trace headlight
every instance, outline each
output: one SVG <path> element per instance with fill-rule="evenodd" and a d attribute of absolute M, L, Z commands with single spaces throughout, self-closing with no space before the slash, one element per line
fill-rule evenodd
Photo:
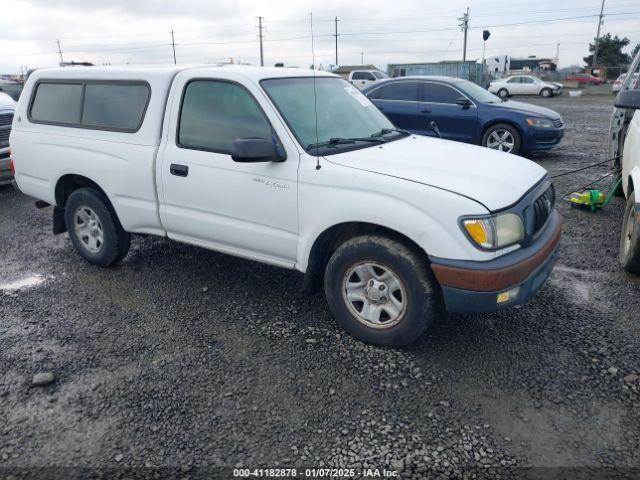
<path fill-rule="evenodd" d="M 543 128 L 553 128 L 554 126 L 553 121 L 549 119 L 545 118 L 535 117 L 531 117 L 526 119 L 528 125 L 532 127 Z"/>
<path fill-rule="evenodd" d="M 493 250 L 506 247 L 521 242 L 524 238 L 524 226 L 522 220 L 518 215 L 511 213 L 480 217 L 465 217 L 460 221 L 464 231 L 473 243 L 480 248 L 488 250 Z"/>

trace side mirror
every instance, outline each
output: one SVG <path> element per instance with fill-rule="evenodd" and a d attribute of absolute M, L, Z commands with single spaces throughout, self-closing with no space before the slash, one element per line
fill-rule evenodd
<path fill-rule="evenodd" d="M 467 98 L 461 97 L 456 100 L 456 103 L 464 108 L 469 108 L 472 104 L 472 102 Z"/>
<path fill-rule="evenodd" d="M 283 162 L 287 157 L 280 153 L 274 143 L 270 140 L 259 138 L 241 138 L 234 140 L 231 155 L 234 161 L 247 163 L 256 162 Z"/>
<path fill-rule="evenodd" d="M 640 90 L 625 90 L 619 92 L 616 98 L 614 103 L 615 107 L 619 108 L 640 109 Z"/>

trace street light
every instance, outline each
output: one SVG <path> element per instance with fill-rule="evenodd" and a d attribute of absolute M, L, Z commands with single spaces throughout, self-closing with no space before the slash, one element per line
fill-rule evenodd
<path fill-rule="evenodd" d="M 483 52 L 482 56 L 483 74 L 483 87 L 487 86 L 486 85 L 487 80 L 485 76 L 486 68 L 485 56 L 486 42 L 489 38 L 491 34 L 489 30 L 483 30 Z"/>

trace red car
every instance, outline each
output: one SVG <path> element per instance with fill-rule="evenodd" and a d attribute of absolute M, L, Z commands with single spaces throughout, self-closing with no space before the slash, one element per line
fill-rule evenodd
<path fill-rule="evenodd" d="M 585 73 L 578 73 L 566 77 L 565 81 L 575 81 L 582 85 L 599 85 L 603 83 L 601 79 L 592 75 Z"/>

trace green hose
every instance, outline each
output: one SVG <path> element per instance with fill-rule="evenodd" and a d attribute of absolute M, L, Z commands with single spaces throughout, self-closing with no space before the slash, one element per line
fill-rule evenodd
<path fill-rule="evenodd" d="M 621 185 L 622 180 L 621 176 L 614 185 L 610 192 L 609 193 L 606 199 L 603 203 L 599 208 L 602 208 L 610 203 L 617 190 Z"/>

